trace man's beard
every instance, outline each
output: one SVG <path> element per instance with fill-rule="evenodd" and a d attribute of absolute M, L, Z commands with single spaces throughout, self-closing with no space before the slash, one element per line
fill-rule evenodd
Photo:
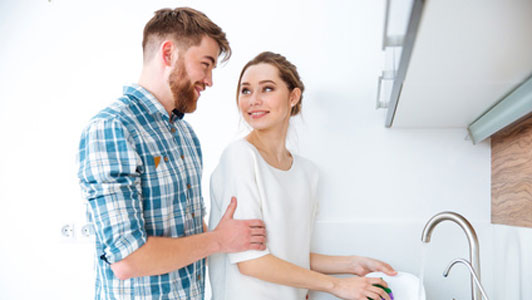
<path fill-rule="evenodd" d="M 171 91 L 174 98 L 175 108 L 182 113 L 191 113 L 195 111 L 196 107 L 197 99 L 194 86 L 191 82 L 185 67 L 183 60 L 180 57 L 170 75 L 168 80 Z"/>

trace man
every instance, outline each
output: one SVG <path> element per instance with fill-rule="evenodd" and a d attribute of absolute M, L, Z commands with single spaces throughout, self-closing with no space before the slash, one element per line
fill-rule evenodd
<path fill-rule="evenodd" d="M 218 58 L 223 52 L 225 61 L 230 57 L 231 51 L 224 32 L 201 12 L 188 8 L 160 9 L 145 26 L 143 41 L 143 67 L 138 85 L 125 86 L 123 97 L 96 115 L 82 133 L 79 152 L 79 176 L 81 186 L 90 208 L 90 214 L 96 233 L 97 270 L 95 293 L 96 299 L 203 299 L 204 293 L 205 265 L 204 258 L 215 253 L 265 249 L 265 224 L 259 220 L 233 220 L 232 216 L 236 208 L 236 199 L 232 199 L 223 219 L 213 232 L 205 232 L 205 209 L 201 192 L 202 155 L 199 142 L 191 127 L 183 119 L 183 114 L 195 111 L 198 99 L 205 88 L 212 85 L 212 70 L 216 67 Z"/>

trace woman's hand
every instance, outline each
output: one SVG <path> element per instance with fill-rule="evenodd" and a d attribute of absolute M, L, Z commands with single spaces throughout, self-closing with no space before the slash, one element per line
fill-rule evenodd
<path fill-rule="evenodd" d="M 334 295 L 342 299 L 351 300 L 368 300 L 368 298 L 375 299 L 380 299 L 391 300 L 390 295 L 383 289 L 375 286 L 373 286 L 377 284 L 385 287 L 389 287 L 388 286 L 385 281 L 379 278 L 355 277 L 349 278 L 336 278 L 333 289 L 330 292 Z"/>
<path fill-rule="evenodd" d="M 341 278 L 325 275 L 321 273 L 303 268 L 299 266 L 278 258 L 271 254 L 268 254 L 261 257 L 245 261 L 239 262 L 238 265 L 239 271 L 244 275 L 254 277 L 261 280 L 294 287 L 299 288 L 303 288 L 330 293 L 342 299 L 355 300 L 368 300 L 368 297 L 375 300 L 390 300 L 390 297 L 385 290 L 374 285 L 380 285 L 384 287 L 388 287 L 387 283 L 380 278 L 359 277 Z M 334 257 L 318 255 L 313 255 L 314 259 L 318 259 L 318 264 L 329 261 L 335 261 Z M 337 257 L 337 262 L 333 265 L 350 265 L 349 261 L 352 257 L 344 256 L 346 257 Z"/>
<path fill-rule="evenodd" d="M 353 273 L 360 276 L 364 276 L 369 273 L 379 271 L 391 276 L 394 276 L 398 273 L 388 264 L 378 260 L 366 257 L 356 256 L 352 256 Z"/>

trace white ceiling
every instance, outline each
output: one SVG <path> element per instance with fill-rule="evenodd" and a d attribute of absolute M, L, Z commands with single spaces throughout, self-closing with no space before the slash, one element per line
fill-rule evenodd
<path fill-rule="evenodd" d="M 465 128 L 478 117 L 532 74 L 532 0 L 426 0 L 419 28 L 392 126 L 396 128 Z"/>

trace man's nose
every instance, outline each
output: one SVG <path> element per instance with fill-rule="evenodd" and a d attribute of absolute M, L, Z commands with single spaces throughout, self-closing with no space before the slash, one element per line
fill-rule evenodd
<path fill-rule="evenodd" d="M 203 82 L 206 86 L 211 87 L 213 84 L 212 75 L 212 71 L 209 71 L 205 78 L 204 78 Z"/>

